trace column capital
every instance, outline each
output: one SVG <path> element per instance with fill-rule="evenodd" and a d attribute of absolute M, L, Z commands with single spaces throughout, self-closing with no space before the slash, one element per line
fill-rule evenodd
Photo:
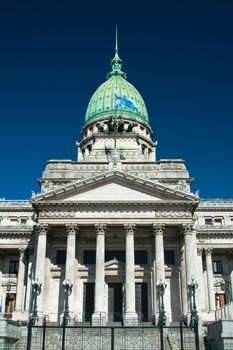
<path fill-rule="evenodd" d="M 153 234 L 156 235 L 160 235 L 158 234 L 162 235 L 165 229 L 165 224 L 161 224 L 159 223 L 157 224 L 153 224 Z"/>
<path fill-rule="evenodd" d="M 124 228 L 126 233 L 126 235 L 133 235 L 135 231 L 136 227 L 136 226 L 135 224 L 127 223 L 128 224 L 124 224 Z"/>
<path fill-rule="evenodd" d="M 44 235 L 46 236 L 49 231 L 49 227 L 48 224 L 38 224 L 36 227 L 36 231 L 38 235 Z"/>
<path fill-rule="evenodd" d="M 105 235 L 105 233 L 107 229 L 107 225 L 105 224 L 99 223 L 101 224 L 95 224 L 95 228 L 97 236 L 98 235 Z"/>
<path fill-rule="evenodd" d="M 203 250 L 203 248 L 198 247 L 197 250 L 197 254 L 198 256 L 202 256 Z"/>
<path fill-rule="evenodd" d="M 182 230 L 185 235 L 189 235 L 193 234 L 193 227 L 194 227 L 193 223 L 188 223 L 190 224 L 182 224 Z"/>
<path fill-rule="evenodd" d="M 203 249 L 205 250 L 205 253 L 206 256 L 211 256 L 213 251 L 213 248 L 207 247 Z"/>
<path fill-rule="evenodd" d="M 79 233 L 79 229 L 78 225 L 74 224 L 66 224 L 66 231 L 67 235 L 77 235 Z"/>
<path fill-rule="evenodd" d="M 20 247 L 22 248 L 18 248 L 18 253 L 19 251 L 20 258 L 24 258 L 23 257 L 27 248 L 25 247 Z"/>

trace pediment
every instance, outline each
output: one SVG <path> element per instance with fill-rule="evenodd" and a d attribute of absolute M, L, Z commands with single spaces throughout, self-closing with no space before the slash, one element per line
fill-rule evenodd
<path fill-rule="evenodd" d="M 128 174 L 121 171 L 110 171 L 81 181 L 78 181 L 35 196 L 32 199 L 32 203 L 48 202 L 57 202 L 66 204 L 71 203 L 76 203 L 121 202 L 125 203 L 136 202 L 152 202 L 175 201 L 198 201 L 198 198 L 194 195 L 167 187 L 155 181 L 149 180 Z"/>

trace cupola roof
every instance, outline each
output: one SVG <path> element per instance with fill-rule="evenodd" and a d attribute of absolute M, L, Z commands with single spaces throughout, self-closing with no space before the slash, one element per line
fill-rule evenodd
<path fill-rule="evenodd" d="M 102 120 L 109 117 L 109 115 L 114 115 L 115 113 L 116 98 L 119 96 L 133 101 L 137 108 L 133 109 L 125 105 L 121 105 L 121 106 L 117 108 L 117 114 L 121 114 L 125 118 L 140 122 L 149 126 L 149 122 L 147 110 L 144 101 L 142 97 L 136 88 L 126 80 L 126 74 L 122 70 L 122 61 L 118 54 L 117 35 L 116 33 L 116 41 L 115 56 L 111 61 L 111 65 L 112 69 L 107 76 L 107 80 L 103 84 L 99 86 L 92 96 L 90 100 L 86 111 L 84 127 L 85 126 L 92 123 L 98 120 Z"/>

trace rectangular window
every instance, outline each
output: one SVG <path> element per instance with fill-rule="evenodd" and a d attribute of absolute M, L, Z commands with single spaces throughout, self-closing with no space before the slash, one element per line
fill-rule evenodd
<path fill-rule="evenodd" d="M 213 221 L 212 218 L 205 218 L 205 225 L 213 225 Z"/>
<path fill-rule="evenodd" d="M 27 224 L 27 219 L 25 218 L 21 218 L 20 220 L 21 224 Z"/>
<path fill-rule="evenodd" d="M 66 263 L 66 250 L 57 250 L 56 255 L 56 264 L 59 265 L 65 265 Z"/>
<path fill-rule="evenodd" d="M 106 250 L 105 253 L 105 262 L 108 261 L 113 260 L 114 258 L 119 261 L 123 262 L 127 261 L 125 259 L 125 251 L 123 250 Z"/>
<path fill-rule="evenodd" d="M 9 274 L 17 274 L 18 272 L 19 265 L 19 261 L 17 260 L 10 260 L 9 269 Z"/>
<path fill-rule="evenodd" d="M 16 218 L 10 218 L 10 222 L 14 225 L 17 225 L 18 223 L 18 219 Z"/>
<path fill-rule="evenodd" d="M 85 250 L 83 253 L 83 264 L 95 264 L 96 262 L 96 251 L 94 250 Z"/>
<path fill-rule="evenodd" d="M 175 251 L 173 250 L 165 250 L 164 253 L 165 264 L 168 265 L 174 265 L 175 263 Z"/>
<path fill-rule="evenodd" d="M 148 264 L 148 255 L 146 250 L 136 250 L 135 253 L 135 264 L 138 265 Z"/>
<path fill-rule="evenodd" d="M 217 260 L 213 261 L 213 272 L 217 274 L 221 274 L 223 273 L 222 262 L 221 260 Z"/>
<path fill-rule="evenodd" d="M 223 220 L 222 218 L 214 218 L 214 224 L 218 226 L 222 226 Z"/>

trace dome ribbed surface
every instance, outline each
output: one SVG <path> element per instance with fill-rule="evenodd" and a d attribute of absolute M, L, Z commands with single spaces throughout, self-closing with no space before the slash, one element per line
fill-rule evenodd
<path fill-rule="evenodd" d="M 135 87 L 126 80 L 123 76 L 117 74 L 115 75 L 111 75 L 95 92 L 91 98 L 89 103 L 87 109 L 85 117 L 85 124 L 88 124 L 98 119 L 102 119 L 105 115 L 108 116 L 115 113 L 115 102 L 116 96 L 120 96 L 124 97 L 129 98 L 135 102 L 138 108 L 137 112 L 125 106 L 121 106 L 117 111 L 117 114 L 121 113 L 128 118 L 136 121 L 146 123 L 148 126 L 149 122 L 148 115 L 146 107 L 142 97 Z"/>

